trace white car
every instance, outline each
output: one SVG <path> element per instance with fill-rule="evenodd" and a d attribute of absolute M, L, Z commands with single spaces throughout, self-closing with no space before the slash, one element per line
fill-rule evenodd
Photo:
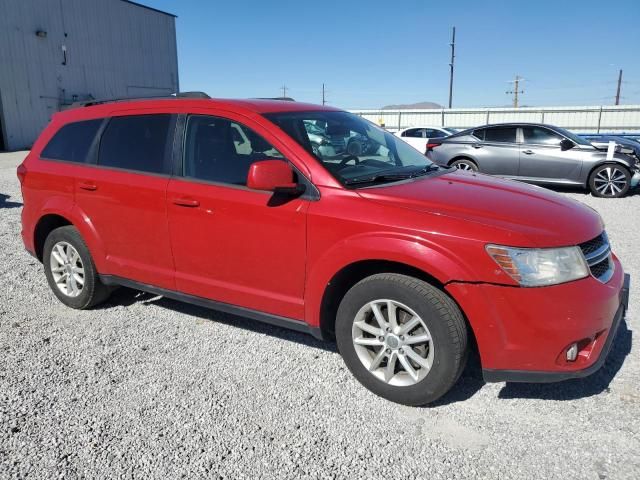
<path fill-rule="evenodd" d="M 456 129 L 445 127 L 411 127 L 393 133 L 425 155 L 427 142 L 431 139 L 442 138 L 458 132 Z"/>

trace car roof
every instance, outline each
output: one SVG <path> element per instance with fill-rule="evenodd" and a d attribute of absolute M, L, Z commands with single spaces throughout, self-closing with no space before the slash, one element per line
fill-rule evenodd
<path fill-rule="evenodd" d="M 130 99 L 96 102 L 71 108 L 55 114 L 61 121 L 67 121 L 80 117 L 92 117 L 111 114 L 125 111 L 134 115 L 136 109 L 146 110 L 156 108 L 174 107 L 187 108 L 214 108 L 235 111 L 241 113 L 253 113 L 258 114 L 288 112 L 319 111 L 342 111 L 333 107 L 287 100 L 269 99 L 234 99 L 171 97 L 156 98 Z"/>

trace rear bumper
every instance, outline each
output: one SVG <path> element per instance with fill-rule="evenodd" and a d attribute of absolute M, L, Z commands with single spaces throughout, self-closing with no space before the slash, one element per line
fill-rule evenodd
<path fill-rule="evenodd" d="M 449 284 L 446 288 L 463 309 L 475 334 L 482 363 L 484 379 L 488 382 L 552 382 L 587 376 L 595 372 L 604 364 L 628 305 L 629 297 L 629 276 L 624 273 L 618 260 L 614 257 L 615 271 L 609 282 L 603 284 L 591 277 L 561 285 L 538 288 L 523 288 L 484 284 Z M 574 343 L 578 343 L 579 354 L 573 362 L 566 359 L 566 349 Z"/>

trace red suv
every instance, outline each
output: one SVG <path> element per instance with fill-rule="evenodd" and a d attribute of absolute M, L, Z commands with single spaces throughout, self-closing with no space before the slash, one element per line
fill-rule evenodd
<path fill-rule="evenodd" d="M 541 188 L 436 166 L 398 138 L 355 115 L 332 108 L 286 101 L 171 98 L 99 103 L 56 114 L 18 170 L 24 201 L 22 234 L 26 248 L 42 262 L 50 287 L 63 304 L 84 310 L 105 300 L 114 287 L 122 285 L 309 333 L 321 339 L 335 338 L 347 366 L 364 386 L 389 400 L 410 405 L 427 404 L 444 395 L 458 379 L 471 347 L 477 345 L 485 381 L 548 382 L 584 376 L 596 371 L 604 362 L 628 302 L 628 277 L 610 247 L 600 216 L 590 208 Z"/>

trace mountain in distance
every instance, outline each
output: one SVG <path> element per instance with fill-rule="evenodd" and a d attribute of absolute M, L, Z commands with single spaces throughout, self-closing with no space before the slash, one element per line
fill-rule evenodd
<path fill-rule="evenodd" d="M 424 101 L 425 102 L 420 102 L 409 104 L 396 104 L 384 106 L 381 108 L 384 110 L 413 109 L 440 109 L 444 107 L 436 103 L 432 102 Z"/>

